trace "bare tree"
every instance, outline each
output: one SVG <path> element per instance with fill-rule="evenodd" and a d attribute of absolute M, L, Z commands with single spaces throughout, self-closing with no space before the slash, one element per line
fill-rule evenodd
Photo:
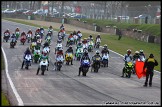
<path fill-rule="evenodd" d="M 41 7 L 41 5 L 42 1 L 37 1 L 38 5 L 38 8 L 36 9 L 40 9 Z"/>
<path fill-rule="evenodd" d="M 54 5 L 54 1 L 52 1 L 52 15 L 53 13 Z"/>
<path fill-rule="evenodd" d="M 32 11 L 33 10 L 35 10 L 35 1 L 33 1 Z"/>
<path fill-rule="evenodd" d="M 62 1 L 61 11 L 62 15 L 64 11 L 64 7 L 65 1 Z"/>

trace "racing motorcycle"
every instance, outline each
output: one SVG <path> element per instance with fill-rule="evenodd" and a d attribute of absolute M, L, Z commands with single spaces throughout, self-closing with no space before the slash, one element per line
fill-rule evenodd
<path fill-rule="evenodd" d="M 17 41 L 11 41 L 10 44 L 10 48 L 14 48 L 14 46 L 15 46 Z"/>
<path fill-rule="evenodd" d="M 62 48 L 62 43 L 58 43 L 55 49 L 55 55 L 57 51 L 60 51 L 58 50 Z"/>
<path fill-rule="evenodd" d="M 93 68 L 95 73 L 96 72 L 97 73 L 100 67 L 100 63 L 101 59 L 100 57 L 96 57 L 93 61 L 92 67 L 91 68 L 91 72 Z"/>
<path fill-rule="evenodd" d="M 9 42 L 8 41 L 10 37 L 9 33 L 4 33 L 3 41 Z"/>
<path fill-rule="evenodd" d="M 83 53 L 83 48 L 79 48 L 75 51 L 77 52 L 75 54 L 76 60 L 80 60 L 81 57 Z"/>
<path fill-rule="evenodd" d="M 68 64 L 69 66 L 69 61 L 70 63 L 73 59 L 73 57 L 72 53 L 66 53 L 65 58 L 67 66 Z"/>
<path fill-rule="evenodd" d="M 86 60 L 86 59 L 81 62 L 82 66 L 81 70 L 82 68 L 81 72 L 82 70 L 82 75 L 85 76 L 86 76 L 87 73 L 89 69 L 90 65 L 90 64 L 89 60 Z"/>
<path fill-rule="evenodd" d="M 25 57 L 25 61 L 24 62 L 26 70 L 27 68 L 28 70 L 29 66 L 31 66 L 32 56 L 29 54 L 28 53 Z"/>
<path fill-rule="evenodd" d="M 68 38 L 68 40 L 66 44 L 66 48 L 67 47 L 74 44 L 74 38 L 72 37 L 73 38 Z"/>
<path fill-rule="evenodd" d="M 16 36 L 16 39 L 17 41 L 20 35 L 20 32 L 15 32 Z"/>
<path fill-rule="evenodd" d="M 103 67 L 107 67 L 106 66 L 108 67 L 109 56 L 108 53 L 104 53 L 102 59 L 102 63 Z"/>
<path fill-rule="evenodd" d="M 100 46 L 101 41 L 99 37 L 96 42 L 96 43 L 95 47 L 97 48 L 101 47 Z"/>
<path fill-rule="evenodd" d="M 40 68 L 42 72 L 41 74 L 44 75 L 45 70 L 49 71 L 48 70 L 48 64 L 49 66 L 47 59 L 42 59 L 37 70 L 37 73 L 38 75 Z"/>
<path fill-rule="evenodd" d="M 31 50 L 33 54 L 34 52 L 34 47 L 38 44 L 36 42 L 32 42 L 30 46 L 30 50 Z"/>
<path fill-rule="evenodd" d="M 41 30 L 40 32 L 41 40 L 43 38 L 44 34 L 44 30 Z"/>
<path fill-rule="evenodd" d="M 56 70 L 60 71 L 63 63 L 64 59 L 62 55 L 59 55 L 56 59 L 55 66 L 55 70 Z"/>
<path fill-rule="evenodd" d="M 41 55 L 40 54 L 40 50 L 35 50 L 34 53 L 34 62 L 37 63 Z"/>
<path fill-rule="evenodd" d="M 125 76 L 126 77 L 130 78 L 131 76 L 131 75 L 133 68 L 133 63 L 131 62 L 127 62 L 124 68 L 123 67 L 123 72 Z"/>
<path fill-rule="evenodd" d="M 27 38 L 28 44 L 32 39 L 32 38 L 31 34 L 27 34 Z"/>
<path fill-rule="evenodd" d="M 93 42 L 91 41 L 89 42 L 88 43 L 88 52 L 93 52 Z"/>
<path fill-rule="evenodd" d="M 26 41 L 26 36 L 22 36 L 20 40 L 20 41 L 24 46 L 24 44 Z"/>

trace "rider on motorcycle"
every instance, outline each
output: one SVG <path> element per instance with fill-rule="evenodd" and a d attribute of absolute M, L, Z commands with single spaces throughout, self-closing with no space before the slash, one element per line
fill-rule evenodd
<path fill-rule="evenodd" d="M 127 54 L 124 55 L 124 59 L 123 60 L 125 61 L 125 65 L 127 62 L 132 62 L 133 58 L 131 54 L 131 50 L 129 48 L 127 51 Z"/>
<path fill-rule="evenodd" d="M 39 59 L 39 61 L 40 63 L 42 59 L 47 59 L 48 63 L 48 67 L 49 66 L 49 62 L 47 52 L 45 52 L 42 54 L 41 55 Z M 36 75 L 38 75 L 40 69 L 40 65 L 39 64 L 38 69 Z"/>
<path fill-rule="evenodd" d="M 48 33 L 50 30 L 51 34 L 53 31 L 53 27 L 51 25 L 48 29 Z"/>
<path fill-rule="evenodd" d="M 35 31 L 35 35 L 41 34 L 40 33 L 40 28 L 39 28 Z"/>
<path fill-rule="evenodd" d="M 16 35 L 13 33 L 11 37 L 11 42 L 16 42 Z"/>
<path fill-rule="evenodd" d="M 47 36 L 46 34 L 45 39 L 46 41 L 47 37 L 52 35 L 52 33 L 48 31 Z"/>
<path fill-rule="evenodd" d="M 88 54 L 88 52 L 89 51 L 85 50 L 80 60 L 80 63 L 83 63 L 81 62 L 86 59 L 89 60 L 90 63 L 90 58 Z M 79 73 L 78 75 L 79 77 L 82 70 L 82 64 L 81 64 L 79 68 Z"/>
<path fill-rule="evenodd" d="M 99 39 L 99 37 L 101 41 L 101 39 L 100 34 L 98 34 L 95 40 L 95 46 L 96 44 L 97 39 Z"/>
<path fill-rule="evenodd" d="M 24 57 L 23 58 L 24 58 L 21 69 L 23 69 L 24 63 L 25 62 L 25 56 L 28 54 L 32 56 L 31 52 L 28 46 L 25 52 L 24 52 Z M 32 58 L 32 57 L 31 58 Z M 32 59 L 31 60 L 32 60 Z"/>
<path fill-rule="evenodd" d="M 109 54 L 109 51 L 107 47 L 107 44 L 105 44 L 101 52 L 102 54 L 102 58 L 104 54 L 105 53 Z"/>
<path fill-rule="evenodd" d="M 31 34 L 32 36 L 32 32 L 30 28 L 28 32 L 27 33 L 27 34 Z"/>
<path fill-rule="evenodd" d="M 26 33 L 24 31 L 21 33 L 21 37 L 24 36 L 26 37 Z"/>
<path fill-rule="evenodd" d="M 64 27 L 63 23 L 60 27 L 60 29 L 64 28 Z"/>
<path fill-rule="evenodd" d="M 87 38 L 83 38 L 85 39 L 81 42 L 84 44 L 87 44 L 88 40 L 87 42 Z"/>
<path fill-rule="evenodd" d="M 135 54 L 133 56 L 133 61 L 138 60 L 136 59 L 140 59 L 139 52 L 140 51 L 135 51 Z"/>
<path fill-rule="evenodd" d="M 77 33 L 74 29 L 73 34 L 73 35 L 77 35 Z"/>
<path fill-rule="evenodd" d="M 48 47 L 49 47 L 49 43 L 47 41 L 42 45 L 44 45 L 43 48 Z"/>
<path fill-rule="evenodd" d="M 139 55 L 141 60 L 142 60 L 141 57 L 144 56 L 142 57 L 146 58 L 144 52 L 143 54 L 143 50 L 140 50 L 140 51 Z"/>
<path fill-rule="evenodd" d="M 56 56 L 56 60 L 58 56 L 62 56 L 64 60 L 64 58 L 63 49 L 61 48 L 57 51 Z M 57 63 L 57 60 L 56 61 Z"/>
<path fill-rule="evenodd" d="M 7 33 L 10 35 L 9 29 L 7 29 L 4 33 L 4 34 Z"/>
<path fill-rule="evenodd" d="M 17 27 L 15 31 L 15 33 L 18 32 L 20 32 L 19 28 Z"/>
<path fill-rule="evenodd" d="M 33 37 L 32 42 L 37 42 L 37 39 L 35 35 L 34 38 Z"/>
<path fill-rule="evenodd" d="M 68 37 L 68 39 L 72 38 L 73 36 L 73 34 L 72 31 Z"/>
<path fill-rule="evenodd" d="M 69 48 L 66 50 L 65 55 L 66 55 L 66 53 L 72 53 L 72 54 L 75 54 L 73 52 L 72 46 L 70 45 Z M 71 61 L 71 65 L 73 65 L 73 60 Z M 65 56 L 66 57 L 66 56 Z"/>
<path fill-rule="evenodd" d="M 82 37 L 82 33 L 79 31 L 78 30 L 77 35 L 80 39 Z"/>
<path fill-rule="evenodd" d="M 99 56 L 100 60 L 98 61 L 101 61 L 102 57 L 100 55 L 98 50 L 97 50 L 95 55 L 93 56 L 92 57 L 92 62 L 93 60 L 92 67 L 94 65 L 96 58 L 98 58 Z M 99 69 L 100 67 L 100 62 L 99 64 Z"/>
<path fill-rule="evenodd" d="M 88 39 L 88 43 L 90 41 L 93 41 L 93 39 L 92 35 L 89 35 Z"/>
<path fill-rule="evenodd" d="M 131 50 L 129 48 L 127 51 L 127 54 L 125 54 L 123 59 L 125 62 L 125 67 L 128 62 L 132 62 L 133 58 L 131 54 Z M 124 77 L 124 71 L 123 69 L 122 76 L 120 77 Z"/>
<path fill-rule="evenodd" d="M 81 45 L 83 44 L 79 42 L 77 45 L 76 51 L 78 48 L 80 48 L 84 47 Z"/>
<path fill-rule="evenodd" d="M 40 27 L 40 31 L 42 31 L 42 29 L 44 33 L 44 29 L 43 27 Z"/>
<path fill-rule="evenodd" d="M 37 44 L 34 48 L 34 50 L 40 50 L 40 46 L 38 45 Z"/>

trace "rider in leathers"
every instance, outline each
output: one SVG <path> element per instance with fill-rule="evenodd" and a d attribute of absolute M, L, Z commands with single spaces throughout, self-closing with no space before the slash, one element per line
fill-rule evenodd
<path fill-rule="evenodd" d="M 67 50 L 66 49 L 65 56 L 66 54 L 66 53 L 70 53 L 74 54 L 73 51 L 71 44 Z M 71 65 L 73 65 L 73 58 L 71 61 Z M 66 59 L 66 56 L 65 57 Z"/>
<path fill-rule="evenodd" d="M 125 61 L 125 66 L 126 66 L 127 62 L 132 62 L 133 58 L 131 54 L 131 50 L 129 49 L 127 50 L 127 54 L 125 54 L 123 59 Z M 121 77 L 124 77 L 124 70 L 123 69 L 122 76 Z M 123 68 L 124 69 L 124 68 Z"/>
<path fill-rule="evenodd" d="M 49 62 L 47 53 L 44 52 L 40 57 L 39 60 L 40 63 L 42 59 L 47 59 L 48 63 L 47 67 L 48 65 L 49 67 Z M 39 64 L 36 75 L 38 75 L 40 69 L 40 65 Z M 42 75 L 44 75 L 43 73 Z"/>
<path fill-rule="evenodd" d="M 86 59 L 89 60 L 90 63 L 90 58 L 88 54 L 88 52 L 89 51 L 85 50 L 80 60 L 80 63 L 83 63 L 81 62 Z M 78 75 L 79 77 L 82 70 L 82 64 L 81 64 L 79 68 L 79 73 Z"/>
<path fill-rule="evenodd" d="M 108 53 L 109 55 L 109 51 L 106 44 L 105 44 L 101 52 L 102 54 L 102 58 L 104 54 L 104 53 Z"/>
<path fill-rule="evenodd" d="M 31 55 L 31 58 L 32 58 L 32 55 L 30 50 L 28 46 L 25 52 L 24 52 L 24 57 L 23 57 L 24 59 L 22 63 L 22 66 L 21 69 L 23 69 L 24 63 L 25 62 L 25 56 L 28 54 Z M 32 60 L 32 59 L 31 60 Z M 31 66 L 31 65 L 30 66 Z"/>
<path fill-rule="evenodd" d="M 93 56 L 92 57 L 92 62 L 93 60 L 92 66 L 92 68 L 94 64 L 97 57 L 98 58 L 99 56 L 100 60 L 98 61 L 101 61 L 102 57 L 100 55 L 98 50 L 97 50 L 95 55 Z M 99 69 L 100 67 L 100 62 L 99 64 Z"/>

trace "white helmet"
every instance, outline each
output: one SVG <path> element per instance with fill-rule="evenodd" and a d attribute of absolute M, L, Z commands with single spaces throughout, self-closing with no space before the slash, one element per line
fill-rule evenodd
<path fill-rule="evenodd" d="M 99 52 L 100 51 L 96 50 L 96 54 L 99 54 Z"/>
<path fill-rule="evenodd" d="M 135 51 L 135 54 L 139 54 L 139 51 Z"/>

